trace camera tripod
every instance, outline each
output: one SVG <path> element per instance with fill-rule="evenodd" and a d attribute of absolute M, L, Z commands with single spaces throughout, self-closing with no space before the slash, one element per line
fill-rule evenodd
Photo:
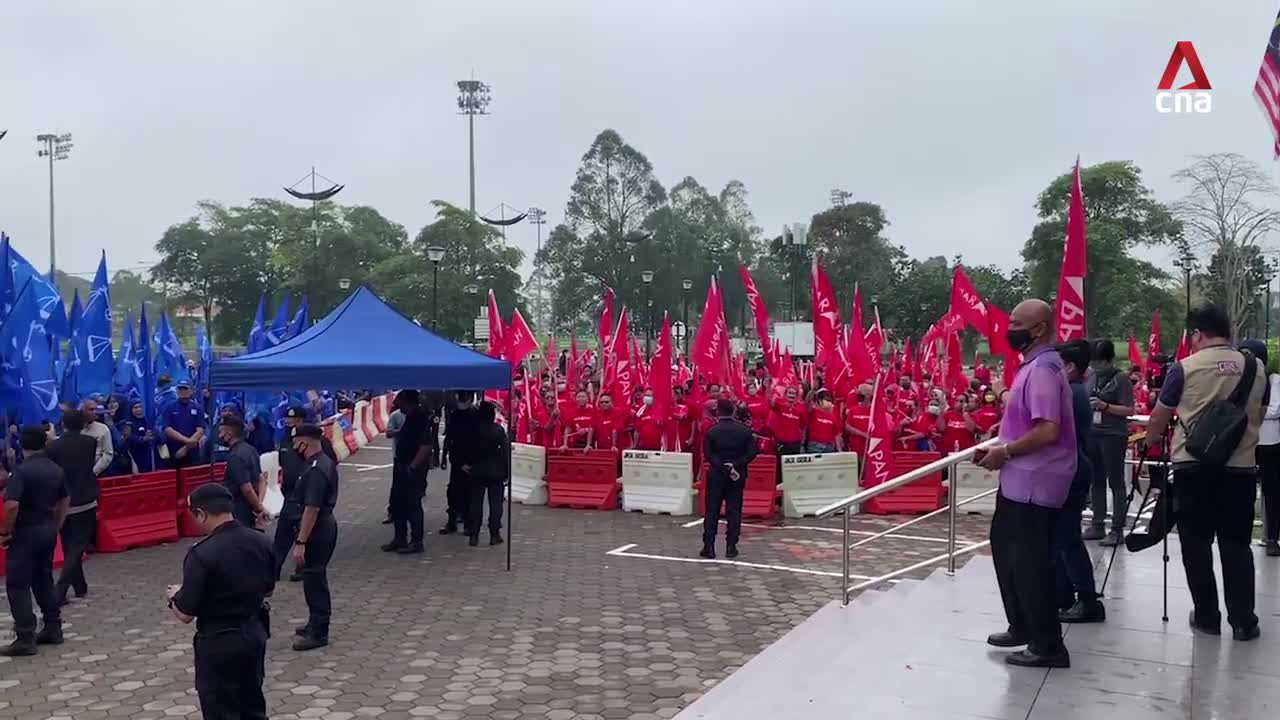
<path fill-rule="evenodd" d="M 1156 515 L 1159 514 L 1160 541 L 1162 545 L 1162 592 L 1163 604 L 1162 621 L 1168 623 L 1168 570 L 1170 558 L 1168 546 L 1168 536 L 1171 529 L 1170 507 L 1173 501 L 1172 494 L 1172 473 L 1167 453 L 1155 460 L 1153 469 L 1164 469 L 1163 481 L 1159 483 L 1160 493 L 1154 504 L 1152 521 L 1148 526 L 1148 537 L 1157 520 Z M 1125 546 L 1132 553 L 1151 547 L 1154 543 L 1149 543 L 1145 538 L 1132 543 L 1130 539 L 1136 537 L 1132 533 L 1136 528 L 1143 512 L 1147 507 L 1152 491 L 1158 486 L 1153 477 L 1142 497 L 1134 518 L 1133 525 L 1125 535 Z M 1141 472 L 1148 459 L 1140 454 L 1124 509 L 1125 518 L 1123 522 L 1127 522 L 1127 512 L 1136 493 Z M 1099 589 L 1099 596 L 1103 595 L 1120 545 L 1113 546 L 1104 577 Z"/>

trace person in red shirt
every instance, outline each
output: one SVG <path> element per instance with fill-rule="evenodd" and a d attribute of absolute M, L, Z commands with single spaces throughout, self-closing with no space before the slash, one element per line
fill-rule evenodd
<path fill-rule="evenodd" d="M 532 420 L 530 424 L 532 435 L 533 444 L 549 448 L 557 447 L 561 433 L 559 408 L 555 398 L 554 392 L 549 389 L 543 392 L 541 402 L 535 402 Z"/>
<path fill-rule="evenodd" d="M 642 405 L 636 413 L 635 430 L 636 443 L 635 448 L 639 450 L 662 450 L 662 434 L 663 424 L 653 411 L 653 395 L 651 390 L 646 389 L 642 396 Z"/>
<path fill-rule="evenodd" d="M 903 405 L 903 416 L 898 422 L 895 431 L 895 450 L 914 451 L 920 450 L 922 445 L 927 444 L 927 437 L 935 422 L 919 413 L 916 399 L 910 398 Z"/>
<path fill-rule="evenodd" d="M 584 390 L 576 392 L 575 403 L 566 414 L 566 419 L 564 425 L 564 447 L 585 450 L 591 447 L 592 434 L 596 423 L 596 413 L 594 408 L 588 403 L 588 393 Z"/>
<path fill-rule="evenodd" d="M 841 436 L 839 419 L 830 391 L 824 388 L 817 391 L 814 397 L 814 401 L 807 414 L 806 431 L 806 452 L 814 454 L 839 452 L 841 448 Z"/>
<path fill-rule="evenodd" d="M 722 396 L 721 386 L 716 383 L 711 383 L 707 385 L 707 396 L 704 402 L 698 417 L 698 427 L 700 437 L 713 425 L 717 422 L 716 408 L 717 402 Z"/>
<path fill-rule="evenodd" d="M 972 413 L 978 435 L 984 439 L 991 437 L 997 428 L 1000 418 L 1000 412 L 997 406 L 995 393 L 989 388 L 983 391 L 981 403 L 976 411 Z"/>
<path fill-rule="evenodd" d="M 944 453 L 951 453 L 966 449 L 976 444 L 977 425 L 971 412 L 976 408 L 971 407 L 967 397 L 961 395 L 954 405 L 939 416 L 939 437 L 938 446 L 940 451 Z"/>
<path fill-rule="evenodd" d="M 798 390 L 792 386 L 786 388 L 782 399 L 774 399 L 768 424 L 776 442 L 779 455 L 789 455 L 803 453 L 804 431 L 806 416 L 804 404 L 798 399 Z"/>
<path fill-rule="evenodd" d="M 761 389 L 753 383 L 748 389 L 748 396 L 745 401 L 749 414 L 749 424 L 754 434 L 759 435 L 763 433 L 770 413 L 768 402 Z"/>
<path fill-rule="evenodd" d="M 693 443 L 694 439 L 694 421 L 692 417 L 692 408 L 686 400 L 684 388 L 678 385 L 673 388 L 673 422 L 669 433 L 674 433 L 674 442 L 669 443 L 670 447 L 683 452 L 693 452 L 695 447 Z"/>
<path fill-rule="evenodd" d="M 846 402 L 845 424 L 846 442 L 847 449 L 860 455 L 865 454 L 869 428 L 871 407 L 870 400 L 873 390 L 871 386 L 864 384 L 859 386 Z"/>
<path fill-rule="evenodd" d="M 974 378 L 984 386 L 989 386 L 991 383 L 992 374 L 990 368 L 982 364 L 978 364 L 974 366 L 973 374 Z"/>
<path fill-rule="evenodd" d="M 620 417 L 613 405 L 611 393 L 603 393 L 598 396 L 596 415 L 593 436 L 594 446 L 598 449 L 612 450 L 617 446 L 617 435 Z"/>

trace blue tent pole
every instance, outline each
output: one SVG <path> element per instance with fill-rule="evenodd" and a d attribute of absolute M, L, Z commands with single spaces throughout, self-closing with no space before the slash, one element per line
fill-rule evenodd
<path fill-rule="evenodd" d="M 507 528 L 506 571 L 511 571 L 512 551 L 512 545 L 514 541 L 514 534 L 512 524 L 513 514 L 512 491 L 512 476 L 513 444 L 515 436 L 516 419 L 513 413 L 513 403 L 514 379 L 510 379 L 506 396 L 505 409 L 507 422 L 508 446 L 506 473 Z"/>

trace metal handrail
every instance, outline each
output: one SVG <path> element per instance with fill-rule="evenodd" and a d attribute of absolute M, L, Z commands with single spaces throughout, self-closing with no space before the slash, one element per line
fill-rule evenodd
<path fill-rule="evenodd" d="M 970 459 L 980 452 L 999 444 L 998 438 L 992 438 L 969 448 L 946 455 L 933 462 L 877 485 L 825 506 L 816 513 L 820 519 L 842 511 L 842 604 L 847 605 L 851 593 L 886 582 L 946 560 L 948 574 L 955 574 L 955 560 L 958 555 L 967 554 L 989 546 L 990 540 L 974 543 L 957 549 L 956 512 L 958 507 L 997 493 L 998 487 L 958 502 L 958 477 L 951 478 L 948 490 L 948 506 L 917 517 L 850 544 L 850 509 L 864 502 Z M 947 551 L 942 554 L 864 581 L 853 586 L 849 584 L 851 556 L 852 550 L 870 542 L 898 532 L 902 529 L 936 516 L 943 512 L 948 513 Z M 1130 423 L 1146 425 L 1149 421 L 1149 415 L 1133 415 L 1128 418 Z"/>

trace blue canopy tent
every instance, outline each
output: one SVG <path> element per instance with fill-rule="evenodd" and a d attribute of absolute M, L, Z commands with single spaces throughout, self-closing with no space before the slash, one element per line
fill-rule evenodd
<path fill-rule="evenodd" d="M 298 335 L 274 347 L 254 353 L 212 361 L 209 371 L 209 389 L 248 391 L 279 391 L 329 388 L 467 390 L 508 390 L 506 416 L 511 419 L 511 367 L 505 360 L 492 358 L 441 338 L 401 314 L 363 285 L 319 322 Z M 510 455 L 507 482 L 507 530 L 511 533 Z M 507 566 L 510 570 L 511 542 L 507 542 Z"/>

